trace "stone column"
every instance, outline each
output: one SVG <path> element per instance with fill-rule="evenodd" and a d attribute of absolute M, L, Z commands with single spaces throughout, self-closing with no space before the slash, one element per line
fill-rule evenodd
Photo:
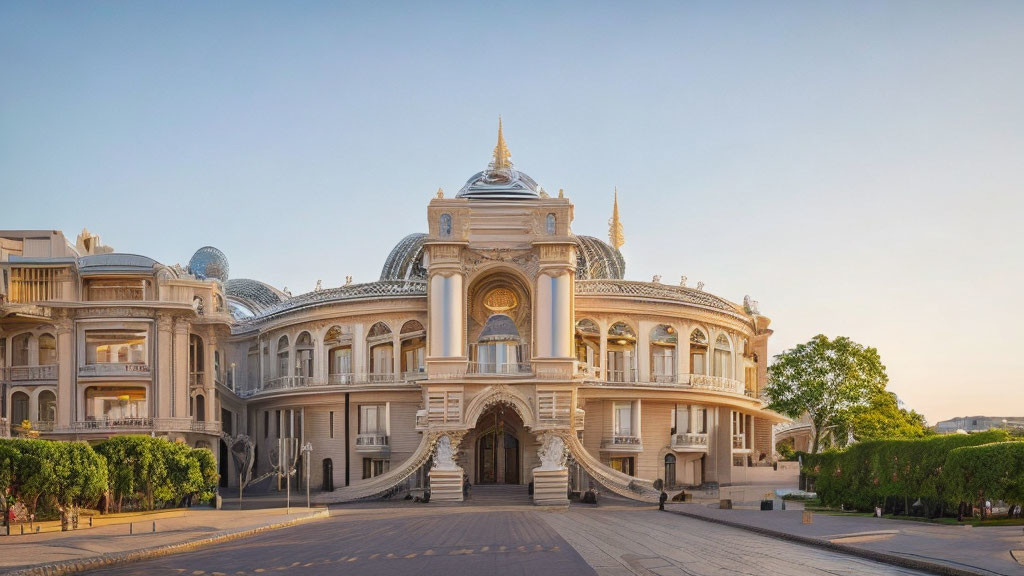
<path fill-rule="evenodd" d="M 430 279 L 431 298 L 429 347 L 431 356 L 448 358 L 461 357 L 465 354 L 463 343 L 463 318 L 464 314 L 463 279 L 461 273 L 436 273 Z"/>
<path fill-rule="evenodd" d="M 599 355 L 598 364 L 601 368 L 601 374 L 603 381 L 608 379 L 607 353 L 608 327 L 603 324 L 602 322 L 599 326 L 600 336 Z"/>
<path fill-rule="evenodd" d="M 216 413 L 215 403 L 216 375 L 216 364 L 214 360 L 217 347 L 217 340 L 215 335 L 211 332 L 207 339 L 206 362 L 204 380 L 205 420 L 209 423 L 220 419 Z"/>
<path fill-rule="evenodd" d="M 72 339 L 73 322 L 65 314 L 61 314 L 56 324 L 56 337 L 58 372 L 57 392 L 56 397 L 57 405 L 56 426 L 61 427 L 70 426 L 75 419 L 74 414 L 74 409 L 76 402 L 74 386 L 76 369 Z"/>
<path fill-rule="evenodd" d="M 402 357 L 400 332 L 401 326 L 396 326 L 393 333 L 393 371 L 397 379 L 401 379 L 402 375 Z"/>
<path fill-rule="evenodd" d="M 151 370 L 155 371 L 154 386 L 150 387 L 155 389 L 154 399 L 150 401 L 150 405 L 155 407 L 155 416 L 159 418 L 167 418 L 172 416 L 173 372 L 173 334 L 172 330 L 173 320 L 171 316 L 160 314 L 157 318 L 157 328 L 155 352 L 155 359 L 150 359 Z M 187 353 L 186 352 L 185 362 L 187 366 Z"/>
<path fill-rule="evenodd" d="M 189 368 L 188 364 L 189 346 L 189 321 L 185 318 L 177 318 L 174 323 L 173 340 L 173 367 L 171 411 L 172 417 L 179 418 L 189 418 Z"/>

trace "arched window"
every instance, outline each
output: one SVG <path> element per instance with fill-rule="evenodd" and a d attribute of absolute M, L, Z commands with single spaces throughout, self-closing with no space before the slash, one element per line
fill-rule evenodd
<path fill-rule="evenodd" d="M 56 419 L 56 398 L 54 392 L 49 390 L 42 390 L 38 397 L 38 420 L 42 422 L 54 422 Z"/>
<path fill-rule="evenodd" d="M 190 334 L 189 339 L 189 370 L 194 380 L 193 385 L 202 385 L 202 375 L 205 369 L 205 363 L 204 344 L 202 338 L 195 334 Z"/>
<path fill-rule="evenodd" d="M 607 380 L 613 382 L 636 382 L 636 343 L 637 339 L 635 330 L 624 322 L 618 322 L 609 327 L 607 345 Z"/>
<path fill-rule="evenodd" d="M 692 374 L 703 375 L 707 375 L 707 365 L 706 367 L 708 348 L 708 337 L 701 329 L 695 328 L 690 335 L 690 371 Z"/>
<path fill-rule="evenodd" d="M 662 324 L 653 328 L 650 334 L 650 353 L 651 381 L 656 382 L 663 382 L 670 383 L 675 381 L 675 363 L 678 335 L 673 327 L 669 325 Z"/>
<path fill-rule="evenodd" d="M 324 338 L 327 351 L 329 378 L 330 384 L 348 384 L 352 382 L 352 343 L 349 327 L 332 326 L 327 332 Z"/>
<path fill-rule="evenodd" d="M 733 378 L 733 355 L 732 344 L 725 334 L 719 334 L 715 343 L 713 369 L 715 374 L 712 375 L 727 378 Z"/>
<path fill-rule="evenodd" d="M 370 376 L 371 380 L 385 381 L 394 376 L 394 343 L 391 329 L 385 322 L 377 322 L 370 329 L 367 335 L 367 343 L 369 355 Z"/>
<path fill-rule="evenodd" d="M 198 394 L 195 398 L 195 419 L 197 422 L 201 422 L 205 421 L 205 414 L 206 410 L 205 405 L 205 398 L 203 394 Z"/>
<path fill-rule="evenodd" d="M 11 425 L 14 426 L 20 425 L 24 420 L 29 420 L 29 395 L 21 391 L 15 391 L 11 397 Z"/>
<path fill-rule="evenodd" d="M 600 330 L 597 324 L 593 320 L 587 319 L 581 319 L 576 323 L 575 330 L 575 352 L 577 361 L 583 363 L 591 369 L 595 369 L 599 366 L 600 346 Z"/>
<path fill-rule="evenodd" d="M 46 333 L 39 336 L 38 341 L 39 352 L 38 363 L 40 365 L 51 365 L 57 363 L 56 344 L 55 337 L 50 334 Z"/>
<path fill-rule="evenodd" d="M 286 377 L 289 373 L 289 340 L 286 335 L 279 337 L 277 345 L 277 370 L 276 377 Z"/>
<path fill-rule="evenodd" d="M 313 370 L 313 345 L 310 333 L 304 331 L 297 338 L 295 347 L 296 361 L 296 376 L 307 377 L 311 377 L 314 375 Z"/>
<path fill-rule="evenodd" d="M 445 238 L 451 237 L 452 233 L 452 218 L 451 214 L 447 213 L 440 214 L 439 223 L 439 233 L 440 237 Z"/>
<path fill-rule="evenodd" d="M 30 333 L 23 333 L 15 336 L 12 340 L 12 366 L 25 366 L 29 365 L 29 351 Z"/>
<path fill-rule="evenodd" d="M 425 372 L 425 365 L 426 337 L 423 325 L 418 320 L 410 320 L 403 325 L 400 331 L 402 372 L 408 376 L 414 377 Z"/>
<path fill-rule="evenodd" d="M 549 213 L 546 217 L 546 231 L 548 235 L 555 235 L 556 231 L 556 217 L 554 213 Z"/>

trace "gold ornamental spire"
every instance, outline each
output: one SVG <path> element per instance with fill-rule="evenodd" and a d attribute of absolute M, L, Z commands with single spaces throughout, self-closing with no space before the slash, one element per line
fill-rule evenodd
<path fill-rule="evenodd" d="M 502 123 L 501 117 L 499 115 L 499 123 L 497 143 L 494 149 L 493 155 L 493 159 L 490 165 L 491 168 L 496 170 L 503 169 L 507 169 L 512 167 L 512 163 L 510 159 L 510 153 L 507 147 L 503 136 Z"/>
<path fill-rule="evenodd" d="M 609 240 L 612 246 L 618 250 L 625 243 L 625 238 L 622 224 L 619 217 L 619 212 L 617 200 L 617 186 L 614 193 L 613 215 L 609 222 Z"/>

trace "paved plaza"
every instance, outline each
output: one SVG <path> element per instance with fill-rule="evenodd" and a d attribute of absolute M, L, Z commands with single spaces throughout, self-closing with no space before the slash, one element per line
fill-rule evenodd
<path fill-rule="evenodd" d="M 754 574 L 758 576 L 836 574 L 862 575 L 919 574 L 915 572 L 787 542 L 644 507 L 631 506 L 573 507 L 568 511 L 545 511 L 528 505 L 508 506 L 420 506 L 395 504 L 363 508 L 343 507 L 333 509 L 331 518 L 187 553 L 91 572 L 97 575 L 157 575 L 164 574 L 256 576 L 262 574 L 301 575 L 334 574 L 414 575 L 470 574 L 538 576 L 552 574 L 645 575 L 709 575 Z"/>

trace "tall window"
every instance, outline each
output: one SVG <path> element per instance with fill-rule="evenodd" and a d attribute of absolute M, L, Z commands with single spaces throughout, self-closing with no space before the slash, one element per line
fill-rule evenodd
<path fill-rule="evenodd" d="M 138 418 L 146 418 L 149 414 L 145 388 L 139 387 L 101 386 L 87 388 L 85 394 L 85 414 L 87 420 L 118 420 Z"/>
<path fill-rule="evenodd" d="M 634 462 L 634 458 L 630 456 L 631 457 L 614 457 L 610 459 L 610 467 L 618 471 L 628 475 L 633 476 L 635 471 Z"/>
<path fill-rule="evenodd" d="M 378 322 L 372 326 L 367 336 L 367 343 L 370 350 L 370 373 L 376 375 L 389 375 L 394 373 L 394 348 L 391 329 L 384 322 Z"/>
<path fill-rule="evenodd" d="M 56 398 L 54 392 L 47 390 L 43 390 L 38 397 L 38 420 L 44 422 L 54 422 L 56 419 Z"/>
<path fill-rule="evenodd" d="M 296 358 L 296 375 L 308 377 L 313 376 L 313 348 L 311 336 L 308 332 L 302 332 L 296 340 L 295 350 Z"/>
<path fill-rule="evenodd" d="M 30 334 L 24 333 L 16 336 L 12 339 L 12 366 L 25 366 L 29 365 L 29 346 Z"/>
<path fill-rule="evenodd" d="M 652 330 L 650 337 L 651 371 L 652 380 L 656 382 L 671 381 L 675 379 L 675 354 L 678 336 L 674 328 L 668 325 L 659 325 Z"/>
<path fill-rule="evenodd" d="M 732 411 L 732 425 L 733 449 L 737 449 L 741 450 L 746 448 L 746 438 L 747 424 L 745 415 L 742 412 Z"/>
<path fill-rule="evenodd" d="M 277 348 L 277 377 L 286 377 L 289 373 L 289 341 L 287 336 L 283 336 L 279 338 Z"/>
<path fill-rule="evenodd" d="M 38 339 L 39 354 L 38 365 L 48 365 L 57 363 L 57 359 L 56 342 L 54 336 L 50 334 L 41 334 Z"/>
<path fill-rule="evenodd" d="M 607 380 L 613 382 L 635 382 L 635 374 L 636 332 L 624 322 L 618 322 L 609 327 L 607 345 L 608 350 L 607 365 Z"/>
<path fill-rule="evenodd" d="M 374 404 L 376 405 L 361 405 L 359 415 L 359 434 L 384 434 L 386 429 L 385 425 L 386 413 L 385 405 Z"/>
<path fill-rule="evenodd" d="M 694 329 L 690 335 L 690 359 L 691 373 L 701 375 L 707 374 L 706 365 L 706 361 L 708 346 L 708 339 L 705 333 L 699 329 Z"/>
<path fill-rule="evenodd" d="M 390 461 L 386 459 L 363 458 L 363 479 L 369 479 L 383 474 L 389 470 Z"/>
<path fill-rule="evenodd" d="M 554 213 L 549 213 L 546 217 L 546 231 L 548 235 L 554 235 L 556 232 L 556 217 Z"/>
<path fill-rule="evenodd" d="M 402 327 L 400 333 L 402 357 L 402 372 L 409 373 L 417 373 L 425 371 L 425 353 L 426 349 L 425 338 L 425 330 L 421 323 L 415 320 L 412 320 L 405 323 Z"/>
<path fill-rule="evenodd" d="M 632 402 L 614 402 L 614 434 L 617 436 L 633 436 L 632 415 Z"/>
<path fill-rule="evenodd" d="M 451 237 L 452 231 L 452 215 L 448 213 L 444 213 L 440 215 L 439 222 L 439 235 L 443 238 L 447 238 Z"/>
<path fill-rule="evenodd" d="M 25 392 L 17 391 L 11 395 L 11 425 L 19 425 L 25 420 L 29 420 L 29 397 Z"/>
<path fill-rule="evenodd" d="M 576 359 L 590 367 L 597 367 L 598 365 L 600 346 L 600 331 L 596 323 L 589 319 L 581 319 L 576 323 L 575 332 L 575 339 Z"/>
<path fill-rule="evenodd" d="M 733 357 L 731 344 L 727 337 L 723 334 L 719 334 L 715 342 L 714 359 L 714 375 L 726 378 L 733 378 Z"/>
<path fill-rule="evenodd" d="M 351 346 L 335 347 L 330 350 L 330 374 L 349 374 L 352 372 L 351 351 Z"/>

